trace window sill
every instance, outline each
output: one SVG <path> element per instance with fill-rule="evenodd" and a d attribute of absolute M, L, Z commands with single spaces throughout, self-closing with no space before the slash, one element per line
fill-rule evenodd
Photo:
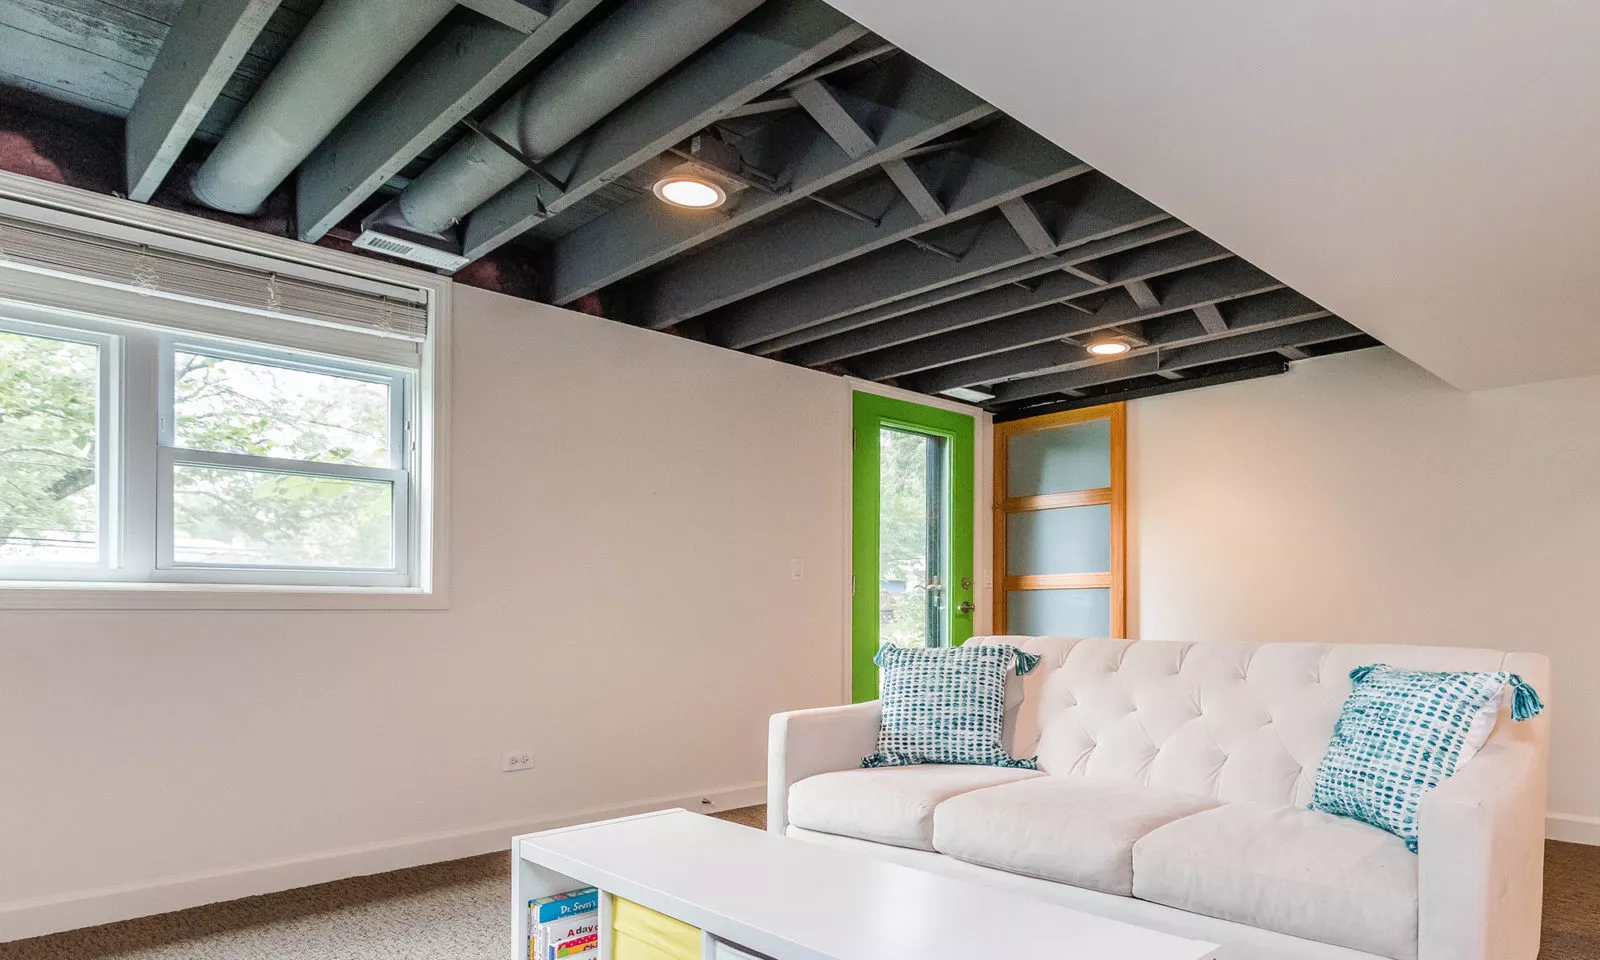
<path fill-rule="evenodd" d="M 0 611 L 151 610 L 440 610 L 449 608 L 448 595 L 439 589 L 431 592 L 418 588 L 281 586 L 250 584 L 144 583 L 108 582 L 32 582 L 12 581 L 0 584 Z"/>

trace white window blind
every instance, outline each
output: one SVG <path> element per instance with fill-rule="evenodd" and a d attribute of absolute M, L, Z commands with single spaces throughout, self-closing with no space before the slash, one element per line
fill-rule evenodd
<path fill-rule="evenodd" d="M 33 291 L 41 305 L 68 306 L 74 291 L 46 282 L 47 277 L 77 283 L 80 309 L 123 313 L 123 318 L 204 333 L 414 365 L 418 346 L 428 338 L 429 314 L 427 294 L 419 289 L 324 271 L 299 264 L 279 263 L 252 254 L 111 223 L 54 212 L 47 223 L 10 214 L 13 204 L 0 200 L 0 271 L 10 275 L 0 287 L 0 295 Z M 172 301 L 172 307 L 153 311 L 138 309 L 131 296 Z M 123 294 L 111 299 L 82 290 L 87 284 Z"/>

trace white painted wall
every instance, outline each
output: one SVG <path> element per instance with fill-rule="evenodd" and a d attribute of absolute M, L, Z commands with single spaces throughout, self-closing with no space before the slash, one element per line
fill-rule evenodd
<path fill-rule="evenodd" d="M 848 391 L 840 379 L 469 288 L 458 288 L 455 310 L 451 607 L 441 611 L 0 613 L 0 940 L 501 847 L 510 834 L 549 823 L 713 797 L 732 805 L 761 799 L 768 714 L 838 700 L 843 667 Z M 538 759 L 534 773 L 501 774 L 501 751 L 527 745 Z M 790 581 L 789 558 L 805 558 L 805 580 Z"/>
<path fill-rule="evenodd" d="M 1600 671 L 1600 641 L 1594 599 L 1600 564 L 1600 376 L 1474 393 L 1458 392 L 1391 351 L 1379 349 L 1297 363 L 1283 376 L 1138 401 L 1130 410 L 1131 631 L 1135 637 L 1188 640 L 1434 643 L 1537 651 L 1551 656 L 1555 672 L 1551 835 L 1600 843 L 1600 770 L 1592 755 L 1600 736 L 1600 706 L 1591 689 Z"/>

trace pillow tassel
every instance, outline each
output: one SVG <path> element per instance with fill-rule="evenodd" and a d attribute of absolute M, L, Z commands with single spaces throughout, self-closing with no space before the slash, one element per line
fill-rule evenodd
<path fill-rule="evenodd" d="M 1515 674 L 1511 674 L 1509 680 L 1514 689 L 1511 714 L 1514 721 L 1525 721 L 1541 714 L 1544 709 L 1543 701 L 1534 689 Z"/>
<path fill-rule="evenodd" d="M 1016 652 L 1017 662 L 1016 671 L 1018 675 L 1025 675 L 1029 673 L 1037 666 L 1040 661 L 1040 656 L 1017 649 Z"/>
<path fill-rule="evenodd" d="M 1366 679 L 1380 664 L 1373 664 L 1355 668 L 1350 671 L 1349 678 L 1352 682 L 1360 682 Z"/>

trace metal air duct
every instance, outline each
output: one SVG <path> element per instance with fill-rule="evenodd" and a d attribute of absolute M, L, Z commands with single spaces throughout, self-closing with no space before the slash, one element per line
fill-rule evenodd
<path fill-rule="evenodd" d="M 336 126 L 456 4 L 450 0 L 329 0 L 316 13 L 239 115 L 190 183 L 196 197 L 210 207 L 238 214 L 252 214 Z"/>
<path fill-rule="evenodd" d="M 685 60 L 760 5 L 761 0 L 633 0 L 600 23 L 493 114 L 483 128 L 508 143 L 517 144 L 528 159 L 542 161 Z M 522 163 L 486 138 L 475 134 L 464 137 L 406 188 L 398 199 L 399 211 L 410 228 L 426 233 L 441 233 L 527 172 Z"/>

